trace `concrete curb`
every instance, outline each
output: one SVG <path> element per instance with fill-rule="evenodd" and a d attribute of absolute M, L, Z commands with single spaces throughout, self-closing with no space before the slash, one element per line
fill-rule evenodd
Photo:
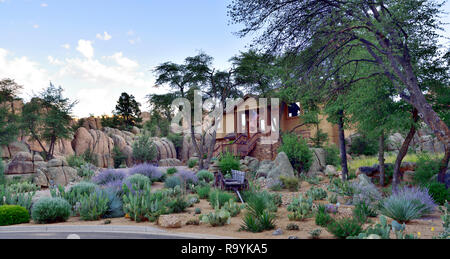
<path fill-rule="evenodd" d="M 210 235 L 190 233 L 170 233 L 164 230 L 158 228 L 152 227 L 122 226 L 54 226 L 44 225 L 42 226 L 12 226 L 0 227 L 0 233 L 17 233 L 21 232 L 34 233 L 57 233 L 61 232 L 74 233 L 118 233 L 141 234 L 147 234 L 172 237 L 177 237 L 197 239 L 237 239 L 234 237 L 230 237 Z"/>

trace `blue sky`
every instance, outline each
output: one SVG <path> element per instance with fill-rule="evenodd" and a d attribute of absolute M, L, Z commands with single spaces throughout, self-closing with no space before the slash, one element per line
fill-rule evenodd
<path fill-rule="evenodd" d="M 66 96 L 80 101 L 74 110 L 74 115 L 79 116 L 110 114 L 121 92 L 125 91 L 136 96 L 142 104 L 147 93 L 161 93 L 167 90 L 154 88 L 154 75 L 150 70 L 164 61 L 182 62 L 185 57 L 194 55 L 202 50 L 215 58 L 215 67 L 222 69 L 228 68 L 228 59 L 244 50 L 251 39 L 241 39 L 231 33 L 240 29 L 235 25 L 230 25 L 226 7 L 231 0 L 43 0 L 0 0 L 0 27 L 3 31 L 0 35 L 0 78 L 11 77 L 26 88 L 22 94 L 25 99 L 47 86 L 50 80 L 55 84 L 63 86 Z M 448 14 L 442 18 L 444 22 L 450 23 Z M 450 26 L 446 25 L 445 35 L 449 36 Z M 450 2 L 443 8 L 450 13 Z M 449 40 L 444 40 L 444 44 L 449 45 Z"/>

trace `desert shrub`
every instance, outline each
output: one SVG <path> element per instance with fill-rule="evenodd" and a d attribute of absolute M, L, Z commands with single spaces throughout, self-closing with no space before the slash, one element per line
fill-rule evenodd
<path fill-rule="evenodd" d="M 166 187 L 164 188 L 175 188 L 177 186 L 181 186 L 182 183 L 180 177 L 173 175 L 175 176 L 170 176 L 166 178 L 164 186 Z"/>
<path fill-rule="evenodd" d="M 401 223 L 409 222 L 410 220 L 422 218 L 423 216 L 428 215 L 434 211 L 436 206 L 433 200 L 429 194 L 427 188 L 419 188 L 411 187 L 413 188 L 404 187 L 384 200 L 381 205 L 381 213 Z"/>
<path fill-rule="evenodd" d="M 281 180 L 272 180 L 274 181 L 270 181 L 267 186 L 271 191 L 281 191 L 283 187 L 283 184 Z"/>
<path fill-rule="evenodd" d="M 352 182 L 354 183 L 350 184 L 353 193 L 352 200 L 352 204 L 356 206 L 367 207 L 367 212 L 372 212 L 368 216 L 376 214 L 376 207 L 378 203 L 382 200 L 382 195 L 375 185 L 371 183 L 365 183 L 359 182 L 361 183 Z"/>
<path fill-rule="evenodd" d="M 223 205 L 231 199 L 235 199 L 235 197 L 232 193 L 219 190 L 220 189 L 215 189 L 211 191 L 209 195 L 209 202 L 212 207 L 215 207 L 222 208 Z"/>
<path fill-rule="evenodd" d="M 123 211 L 123 205 L 119 192 L 111 188 L 107 188 L 103 189 L 103 191 L 106 196 L 108 200 L 107 209 L 102 217 L 107 218 L 119 218 L 124 216 L 125 215 Z"/>
<path fill-rule="evenodd" d="M 288 215 L 289 220 L 294 221 L 301 221 L 307 218 L 311 217 L 312 213 L 313 205 L 313 201 L 311 198 L 307 198 L 303 197 L 300 193 L 299 197 L 293 199 L 291 203 L 288 205 L 287 210 L 292 213 Z"/>
<path fill-rule="evenodd" d="M 322 232 L 322 229 L 315 229 L 309 232 L 311 239 L 319 239 Z"/>
<path fill-rule="evenodd" d="M 193 168 L 197 165 L 198 161 L 198 159 L 192 159 L 194 158 L 188 160 L 188 166 L 189 168 Z"/>
<path fill-rule="evenodd" d="M 321 200 L 326 199 L 328 195 L 326 191 L 321 188 L 311 187 L 306 193 L 306 197 L 310 198 L 313 200 Z"/>
<path fill-rule="evenodd" d="M 89 221 L 93 221 L 98 220 L 104 216 L 108 209 L 108 205 L 109 201 L 107 195 L 101 191 L 98 191 L 82 196 L 80 200 L 79 212 L 81 220 Z"/>
<path fill-rule="evenodd" d="M 450 190 L 446 188 L 446 185 L 442 183 L 436 182 L 432 182 L 427 185 L 428 191 L 431 196 L 437 205 L 443 205 L 447 202 L 445 201 L 450 201 Z"/>
<path fill-rule="evenodd" d="M 166 174 L 168 175 L 172 175 L 178 172 L 178 170 L 177 169 L 173 167 L 174 168 L 168 168 Z"/>
<path fill-rule="evenodd" d="M 249 200 L 247 201 L 246 206 L 247 212 L 243 219 L 243 223 L 241 226 L 241 230 L 247 231 L 255 233 L 273 229 L 275 228 L 275 219 L 276 215 L 268 210 L 266 206 L 266 202 L 263 197 L 254 196 Z"/>
<path fill-rule="evenodd" d="M 235 157 L 232 153 L 228 152 L 221 154 L 219 158 L 219 166 L 220 170 L 224 176 L 229 175 L 231 175 L 231 170 L 240 170 L 240 162 L 239 158 Z"/>
<path fill-rule="evenodd" d="M 17 224 L 28 223 L 30 219 L 30 217 L 29 213 L 26 208 L 16 205 L 4 205 L 0 206 L 0 226 L 4 226 L 13 225 Z"/>
<path fill-rule="evenodd" d="M 343 218 L 334 220 L 330 223 L 327 226 L 327 228 L 328 232 L 332 233 L 335 237 L 342 239 L 344 239 L 351 236 L 357 236 L 363 231 L 361 222 L 358 219 L 350 217 L 345 217 Z"/>
<path fill-rule="evenodd" d="M 300 138 L 294 134 L 291 133 L 287 134 L 283 134 L 282 139 L 282 143 L 277 152 L 285 152 L 289 159 L 293 167 L 299 172 L 307 172 L 311 165 L 313 160 L 313 156 L 312 152 L 309 148 L 306 139 Z"/>
<path fill-rule="evenodd" d="M 88 163 L 84 163 L 78 168 L 77 169 L 78 176 L 83 177 L 81 178 L 86 178 L 90 179 L 93 175 L 94 177 L 95 171 L 96 169 L 94 165 Z"/>
<path fill-rule="evenodd" d="M 203 181 L 208 183 L 214 180 L 214 174 L 206 170 L 202 170 L 198 172 L 196 176 L 197 176 L 198 180 Z"/>
<path fill-rule="evenodd" d="M 328 165 L 339 166 L 340 162 L 340 154 L 339 150 L 335 144 L 324 147 L 325 153 L 325 161 L 326 165 Z"/>
<path fill-rule="evenodd" d="M 182 183 L 182 184 L 186 184 L 186 186 L 190 186 L 188 185 L 194 184 L 194 185 L 198 183 L 198 179 L 194 172 L 187 170 L 181 170 L 174 175 L 174 176 L 179 177 Z"/>
<path fill-rule="evenodd" d="M 147 177 L 152 181 L 154 182 L 156 181 L 160 181 L 163 175 L 163 174 L 158 167 L 155 166 L 147 163 L 145 163 L 137 165 L 130 169 L 129 173 L 132 175 L 138 174 L 143 175 Z"/>
<path fill-rule="evenodd" d="M 230 224 L 231 215 L 230 214 L 227 210 L 221 209 L 216 209 L 215 211 L 210 213 L 206 215 L 201 215 L 200 217 L 200 221 L 204 223 L 209 223 L 212 227 L 222 226 L 226 224 Z"/>
<path fill-rule="evenodd" d="M 333 218 L 329 215 L 325 206 L 323 205 L 319 205 L 315 216 L 315 224 L 322 227 L 326 227 L 327 225 L 333 221 Z"/>
<path fill-rule="evenodd" d="M 91 180 L 95 183 L 102 186 L 107 185 L 111 183 L 120 181 L 121 183 L 127 176 L 124 170 L 120 170 L 108 169 L 102 171 L 95 177 Z"/>
<path fill-rule="evenodd" d="M 377 139 L 364 136 L 360 135 L 360 136 L 353 137 L 351 143 L 349 151 L 350 154 L 355 155 L 361 155 L 372 156 L 377 154 L 378 152 L 378 143 Z"/>
<path fill-rule="evenodd" d="M 299 185 L 299 181 L 297 177 L 292 177 L 280 176 L 280 178 L 279 178 L 285 188 L 286 188 L 293 192 L 298 191 Z"/>
<path fill-rule="evenodd" d="M 185 210 L 189 205 L 189 204 L 184 197 L 180 196 L 178 196 L 168 202 L 168 206 L 170 213 L 181 213 L 185 211 Z"/>
<path fill-rule="evenodd" d="M 32 217 L 35 222 L 41 224 L 51 223 L 62 222 L 66 221 L 69 217 L 71 213 L 71 206 L 65 199 L 59 198 L 53 198 L 45 197 L 40 199 L 33 205 L 32 212 Z"/>
<path fill-rule="evenodd" d="M 79 168 L 84 164 L 86 163 L 83 156 L 72 155 L 68 157 L 67 156 L 66 160 L 69 166 L 73 168 Z"/>
<path fill-rule="evenodd" d="M 156 146 L 151 139 L 151 138 L 152 137 L 147 134 L 143 134 L 138 137 L 137 138 L 133 143 L 132 148 L 132 155 L 135 160 L 141 162 L 146 162 L 150 163 L 154 161 L 157 157 L 157 148 Z"/>
<path fill-rule="evenodd" d="M 335 194 L 333 193 L 329 195 L 328 196 L 327 200 L 332 204 L 336 204 L 338 201 L 338 196 Z"/>
<path fill-rule="evenodd" d="M 418 185 L 425 186 L 429 183 L 433 176 L 439 172 L 440 165 L 440 161 L 438 159 L 434 159 L 427 154 L 424 154 L 419 156 L 416 165 L 416 169 L 413 177 L 414 183 Z"/>
<path fill-rule="evenodd" d="M 286 227 L 286 230 L 297 231 L 299 230 L 299 226 L 298 225 L 293 223 L 289 223 Z"/>
<path fill-rule="evenodd" d="M 131 191 L 140 191 L 144 189 L 147 184 L 151 184 L 151 182 L 149 178 L 147 176 L 139 174 L 133 174 L 135 175 L 131 175 L 125 179 L 125 183 Z"/>
<path fill-rule="evenodd" d="M 241 210 L 241 205 L 238 204 L 234 199 L 230 199 L 229 201 L 224 204 L 223 209 L 227 210 L 230 213 L 231 217 L 234 217 L 240 214 Z"/>
<path fill-rule="evenodd" d="M 205 185 L 203 186 L 197 186 L 195 190 L 196 190 L 197 194 L 198 194 L 200 199 L 208 199 L 209 197 L 209 195 L 211 191 L 211 187 L 209 185 Z"/>

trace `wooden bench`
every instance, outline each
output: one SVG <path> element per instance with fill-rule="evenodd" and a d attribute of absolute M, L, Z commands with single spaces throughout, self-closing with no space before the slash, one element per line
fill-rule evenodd
<path fill-rule="evenodd" d="M 225 179 L 222 173 L 221 172 L 217 173 L 215 181 L 215 186 L 223 190 L 234 191 L 237 193 L 242 203 L 244 203 L 239 191 L 248 190 L 249 188 L 249 184 L 247 179 L 246 178 L 246 173 L 244 172 L 239 171 L 235 170 L 232 170 L 232 178 L 230 179 Z"/>

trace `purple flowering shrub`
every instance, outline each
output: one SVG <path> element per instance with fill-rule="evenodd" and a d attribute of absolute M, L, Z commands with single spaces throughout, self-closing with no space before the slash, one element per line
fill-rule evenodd
<path fill-rule="evenodd" d="M 434 212 L 436 208 L 436 205 L 432 198 L 428 193 L 428 189 L 424 188 L 420 188 L 414 187 L 410 188 L 404 187 L 395 193 L 390 196 L 383 201 L 381 207 L 381 213 L 401 223 L 409 222 L 410 220 L 417 219 L 421 218 Z"/>
<path fill-rule="evenodd" d="M 141 164 L 137 165 L 130 169 L 130 175 L 133 175 L 138 174 L 146 176 L 153 181 L 161 180 L 163 174 L 159 168 L 153 165 L 146 163 Z"/>
<path fill-rule="evenodd" d="M 108 186 L 112 184 L 114 185 L 118 185 L 118 182 L 122 183 L 122 182 L 127 176 L 126 172 L 123 170 L 108 169 L 101 171 L 98 175 L 93 178 L 92 181 L 97 184 L 103 186 L 108 185 Z"/>
<path fill-rule="evenodd" d="M 174 175 L 178 177 L 181 179 L 182 183 L 183 182 L 187 184 L 197 184 L 198 182 L 198 178 L 194 172 L 187 170 L 180 170 L 179 172 Z"/>

